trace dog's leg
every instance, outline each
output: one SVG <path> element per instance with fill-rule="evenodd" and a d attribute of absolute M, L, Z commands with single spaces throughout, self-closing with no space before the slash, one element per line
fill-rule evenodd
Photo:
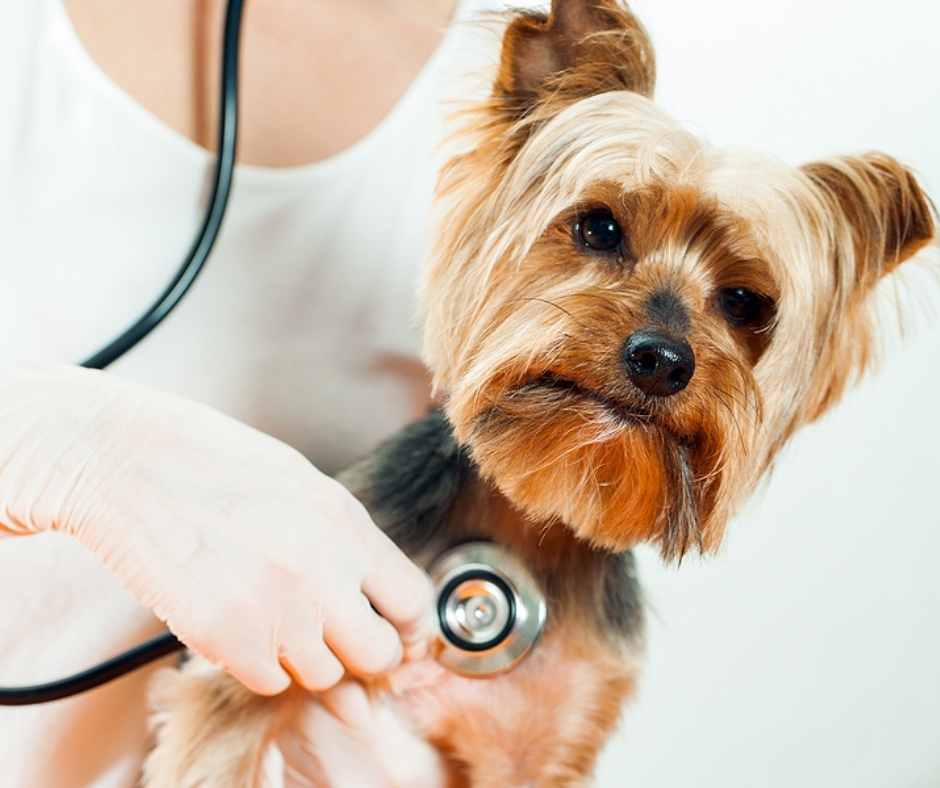
<path fill-rule="evenodd" d="M 165 670 L 155 677 L 151 697 L 155 710 L 153 721 L 156 745 L 145 762 L 142 788 L 210 788 L 255 788 L 259 785 L 265 753 L 284 704 L 282 700 L 255 695 L 227 674 L 194 656 L 183 670 Z"/>
<path fill-rule="evenodd" d="M 590 636 L 582 626 L 566 622 L 546 634 L 535 652 L 510 673 L 484 680 L 451 675 L 427 690 L 416 690 L 405 698 L 411 717 L 448 762 L 460 788 L 590 788 L 596 757 L 617 724 L 623 704 L 633 691 L 637 670 L 637 653 L 631 648 L 619 647 Z"/>

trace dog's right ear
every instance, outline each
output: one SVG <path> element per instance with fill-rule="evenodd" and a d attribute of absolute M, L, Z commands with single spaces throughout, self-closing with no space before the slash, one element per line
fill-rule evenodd
<path fill-rule="evenodd" d="M 563 105 L 603 92 L 628 90 L 649 97 L 653 94 L 655 79 L 655 56 L 648 34 L 630 10 L 618 0 L 552 0 L 550 13 L 521 12 L 509 23 L 503 38 L 500 68 L 494 87 L 494 96 L 505 111 L 518 119 L 524 116 L 538 103 L 548 99 Z"/>

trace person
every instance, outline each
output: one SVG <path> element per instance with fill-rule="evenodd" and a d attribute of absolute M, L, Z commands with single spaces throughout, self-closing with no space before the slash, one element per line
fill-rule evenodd
<path fill-rule="evenodd" d="M 101 661 L 169 627 L 191 648 L 224 667 L 254 691 L 274 695 L 294 681 L 315 692 L 335 688 L 319 735 L 338 732 L 365 700 L 340 678 L 390 671 L 431 637 L 428 579 L 373 525 L 363 507 L 330 477 L 430 404 L 413 317 L 417 277 L 425 246 L 449 77 L 475 57 L 454 31 L 483 4 L 466 0 L 380 0 L 248 3 L 243 24 L 240 147 L 233 196 L 216 250 L 192 292 L 153 335 L 102 374 L 74 366 L 132 322 L 171 277 L 198 225 L 212 172 L 223 0 L 161 4 L 99 0 L 14 0 L 0 8 L 0 96 L 7 111 L 0 127 L 0 206 L 5 244 L 0 309 L 5 362 L 0 380 L 0 686 L 29 684 L 58 678 Z M 116 787 L 135 784 L 147 745 L 146 687 L 155 665 L 91 693 L 45 706 L 0 709 L 0 759 L 4 785 Z M 336 771 L 366 767 L 358 754 Z"/>

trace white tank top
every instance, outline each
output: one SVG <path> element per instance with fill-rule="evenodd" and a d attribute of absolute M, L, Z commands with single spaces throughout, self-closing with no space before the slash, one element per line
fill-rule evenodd
<path fill-rule="evenodd" d="M 141 345 L 111 368 L 118 375 L 204 402 L 296 446 L 327 472 L 338 470 L 421 411 L 426 403 L 425 381 L 417 360 L 419 333 L 415 318 L 416 279 L 424 254 L 443 113 L 444 73 L 470 53 L 456 45 L 453 27 L 413 83 L 376 129 L 340 153 L 311 165 L 281 169 L 239 165 L 226 221 L 208 266 L 176 312 Z M 80 360 L 115 336 L 152 302 L 177 269 L 200 224 L 215 158 L 157 119 L 116 86 L 86 53 L 59 0 L 5 0 L 0 6 L 0 224 L 3 236 L 0 285 L 0 351 L 5 359 Z M 478 3 L 463 2 L 457 16 L 466 17 Z"/>

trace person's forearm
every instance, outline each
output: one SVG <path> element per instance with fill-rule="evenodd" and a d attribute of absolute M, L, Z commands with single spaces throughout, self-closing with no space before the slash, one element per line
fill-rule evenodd
<path fill-rule="evenodd" d="M 105 450 L 118 425 L 116 415 L 134 404 L 120 399 L 134 398 L 134 388 L 101 373 L 64 366 L 35 366 L 0 371 L 0 533 L 20 535 L 52 530 L 69 530 L 72 501 L 78 488 L 84 484 L 101 483 L 84 475 L 89 462 L 100 451 Z"/>

